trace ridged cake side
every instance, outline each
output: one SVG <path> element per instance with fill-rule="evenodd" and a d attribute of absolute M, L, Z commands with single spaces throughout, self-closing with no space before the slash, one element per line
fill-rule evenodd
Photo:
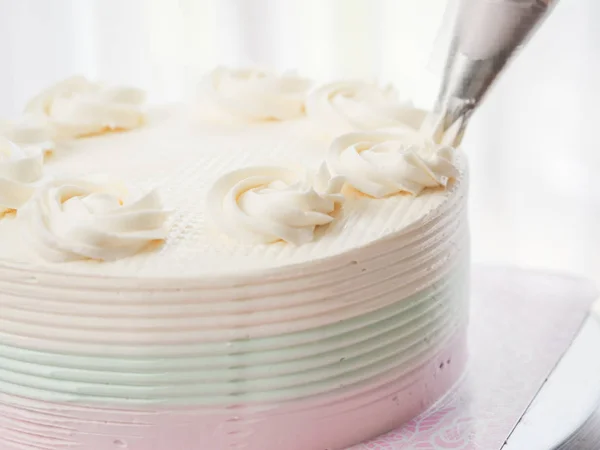
<path fill-rule="evenodd" d="M 211 449 L 244 448 L 248 450 L 305 450 L 338 449 L 397 426 L 435 402 L 459 377 L 465 360 L 465 332 L 468 314 L 468 228 L 466 214 L 466 182 L 463 178 L 451 187 L 446 201 L 416 224 L 348 252 L 304 264 L 234 277 L 184 279 L 166 285 L 165 280 L 106 279 L 101 277 L 77 276 L 0 266 L 0 449 L 55 450 L 71 447 L 98 450 L 126 448 L 130 450 L 190 450 L 199 442 Z"/>
<path fill-rule="evenodd" d="M 232 170 L 265 165 L 298 165 L 315 173 L 339 133 L 329 120 L 315 120 L 315 108 L 338 124 L 372 128 L 404 124 L 373 121 L 382 92 L 362 84 L 344 83 L 335 103 L 320 95 L 303 106 L 303 96 L 280 122 L 271 115 L 258 119 L 206 116 L 195 108 L 169 106 L 151 109 L 146 122 L 132 130 L 57 141 L 43 167 L 47 180 L 73 174 L 103 173 L 139 188 L 159 192 L 164 201 L 142 202 L 137 219 L 153 212 L 159 234 L 148 233 L 158 245 L 131 249 L 114 259 L 104 245 L 129 243 L 130 231 L 146 231 L 143 221 L 109 220 L 99 234 L 86 215 L 68 216 L 81 226 L 61 228 L 64 210 L 79 206 L 97 219 L 127 204 L 121 197 L 93 197 L 93 188 L 74 194 L 79 203 L 66 205 L 73 198 L 66 189 L 57 201 L 54 189 L 38 198 L 28 216 L 26 205 L 0 220 L 0 450 L 122 450 L 224 450 L 335 450 L 387 431 L 426 409 L 457 381 L 465 363 L 465 333 L 468 315 L 468 227 L 466 215 L 467 182 L 464 155 L 451 149 L 419 156 L 406 143 L 360 150 L 365 162 L 371 159 L 380 176 L 373 192 L 368 170 L 344 180 L 344 197 L 313 212 L 305 195 L 297 211 L 327 214 L 327 221 L 300 224 L 309 228 L 297 245 L 269 237 L 274 227 L 264 230 L 259 244 L 242 242 L 210 225 L 207 205 L 239 205 L 242 193 L 231 202 L 206 201 L 215 183 Z M 353 171 L 341 161 L 355 153 L 346 143 L 334 157 L 337 169 Z M 358 106 L 362 114 L 338 114 L 350 98 L 350 113 Z M 317 195 L 341 196 L 339 190 L 326 188 Z M 253 96 L 243 107 L 265 106 Z M 394 168 L 391 178 L 381 176 L 382 166 Z M 406 173 L 399 186 L 394 175 Z M 168 209 L 173 213 L 164 229 Z M 253 217 L 263 218 L 261 208 Z"/>

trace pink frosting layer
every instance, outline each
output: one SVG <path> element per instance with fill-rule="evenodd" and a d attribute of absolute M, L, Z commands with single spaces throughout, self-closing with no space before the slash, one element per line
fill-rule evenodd
<path fill-rule="evenodd" d="M 359 386 L 344 388 L 328 398 L 322 397 L 274 405 L 234 405 L 220 409 L 198 408 L 148 408 L 133 410 L 116 409 L 108 406 L 46 403 L 0 393 L 0 450 L 61 450 L 75 448 L 90 450 L 284 450 L 335 450 L 342 449 L 391 430 L 424 411 L 448 391 L 459 379 L 466 361 L 466 335 L 461 334 L 448 343 L 425 364 L 406 374 L 389 373 Z"/>

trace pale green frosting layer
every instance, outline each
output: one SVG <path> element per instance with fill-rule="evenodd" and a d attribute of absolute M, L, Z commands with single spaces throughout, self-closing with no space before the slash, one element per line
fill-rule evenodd
<path fill-rule="evenodd" d="M 378 310 L 333 324 L 300 332 L 270 337 L 227 342 L 225 352 L 214 352 L 219 343 L 199 344 L 193 356 L 171 357 L 167 354 L 144 355 L 142 348 L 138 357 L 92 356 L 37 351 L 0 344 L 0 391 L 20 396 L 49 401 L 108 402 L 119 405 L 168 404 L 219 405 L 233 403 L 279 401 L 301 398 L 327 392 L 363 381 L 389 371 L 408 372 L 423 363 L 460 330 L 464 329 L 468 308 L 465 261 L 464 254 L 449 274 L 422 291 Z"/>

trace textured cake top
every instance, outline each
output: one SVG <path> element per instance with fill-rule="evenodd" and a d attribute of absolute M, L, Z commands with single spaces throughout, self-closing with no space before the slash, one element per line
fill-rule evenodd
<path fill-rule="evenodd" d="M 306 262 L 339 254 L 418 224 L 447 202 L 458 188 L 462 163 L 452 149 L 435 146 L 420 139 L 415 130 L 422 118 L 422 113 L 394 100 L 391 90 L 360 82 L 343 82 L 313 87 L 309 81 L 295 76 L 280 77 L 260 72 L 215 70 L 202 85 L 200 100 L 192 104 L 151 107 L 141 113 L 142 94 L 134 90 L 101 87 L 75 78 L 77 96 L 60 94 L 55 87 L 33 101 L 22 120 L 5 126 L 0 173 L 0 264 L 46 271 L 132 277 L 186 277 L 245 272 Z M 52 153 L 44 160 L 39 152 Z"/>

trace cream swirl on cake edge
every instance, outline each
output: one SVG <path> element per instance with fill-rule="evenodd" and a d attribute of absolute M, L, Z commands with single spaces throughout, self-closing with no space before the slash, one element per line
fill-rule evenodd
<path fill-rule="evenodd" d="M 400 102 L 396 91 L 392 86 L 381 87 L 375 84 L 362 81 L 340 81 L 319 86 L 309 93 L 306 102 L 306 112 L 308 117 L 321 126 L 336 134 L 359 130 L 373 130 L 383 128 L 391 128 L 412 129 L 417 127 L 420 120 L 420 113 L 408 103 Z"/>
<path fill-rule="evenodd" d="M 273 72 L 257 69 L 234 69 L 222 67 L 218 67 L 208 74 L 203 83 L 201 93 L 206 94 L 217 107 L 231 114 L 253 120 L 284 120 L 293 119 L 304 115 L 304 105 L 307 92 L 313 82 L 308 79 L 287 73 L 280 75 Z"/>
<path fill-rule="evenodd" d="M 439 145 L 415 132 L 378 132 L 350 133 L 340 136 L 333 141 L 327 153 L 326 160 L 328 167 L 332 174 L 344 177 L 347 183 L 360 192 L 376 198 L 380 198 L 404 192 L 416 195 L 427 187 L 446 187 L 448 181 L 457 177 L 459 173 L 454 161 L 455 149 L 449 146 Z"/>
<path fill-rule="evenodd" d="M 144 114 L 141 107 L 145 100 L 145 93 L 141 89 L 120 86 L 108 87 L 101 84 L 92 82 L 81 76 L 75 76 L 62 81 L 48 88 L 30 101 L 24 110 L 26 114 L 46 119 L 55 129 L 57 136 L 61 138 L 70 138 L 96 134 L 108 131 L 133 129 L 142 125 L 144 121 Z"/>
<path fill-rule="evenodd" d="M 21 211 L 19 215 L 29 222 L 34 249 L 43 258 L 49 261 L 61 262 L 88 259 L 107 261 L 116 260 L 134 255 L 153 242 L 162 241 L 166 238 L 167 231 L 165 225 L 169 212 L 164 209 L 156 189 L 142 195 L 133 195 L 122 186 L 115 183 L 98 182 L 86 179 L 58 179 L 51 181 L 40 187 L 31 200 Z"/>
<path fill-rule="evenodd" d="M 27 152 L 17 144 L 5 138 L 0 137 L 0 217 L 7 213 L 19 210 L 31 197 L 35 190 L 35 183 L 41 180 L 43 173 L 43 154 L 38 151 Z"/>
<path fill-rule="evenodd" d="M 231 172 L 218 179 L 209 192 L 207 198 L 208 211 L 215 225 L 222 231 L 234 238 L 246 243 L 257 244 L 284 241 L 295 245 L 299 245 L 312 241 L 316 227 L 328 224 L 334 220 L 332 214 L 337 206 L 345 200 L 340 192 L 344 181 L 341 177 L 331 177 L 326 167 L 322 165 L 316 175 L 310 175 L 299 170 L 283 167 L 249 167 Z"/>

